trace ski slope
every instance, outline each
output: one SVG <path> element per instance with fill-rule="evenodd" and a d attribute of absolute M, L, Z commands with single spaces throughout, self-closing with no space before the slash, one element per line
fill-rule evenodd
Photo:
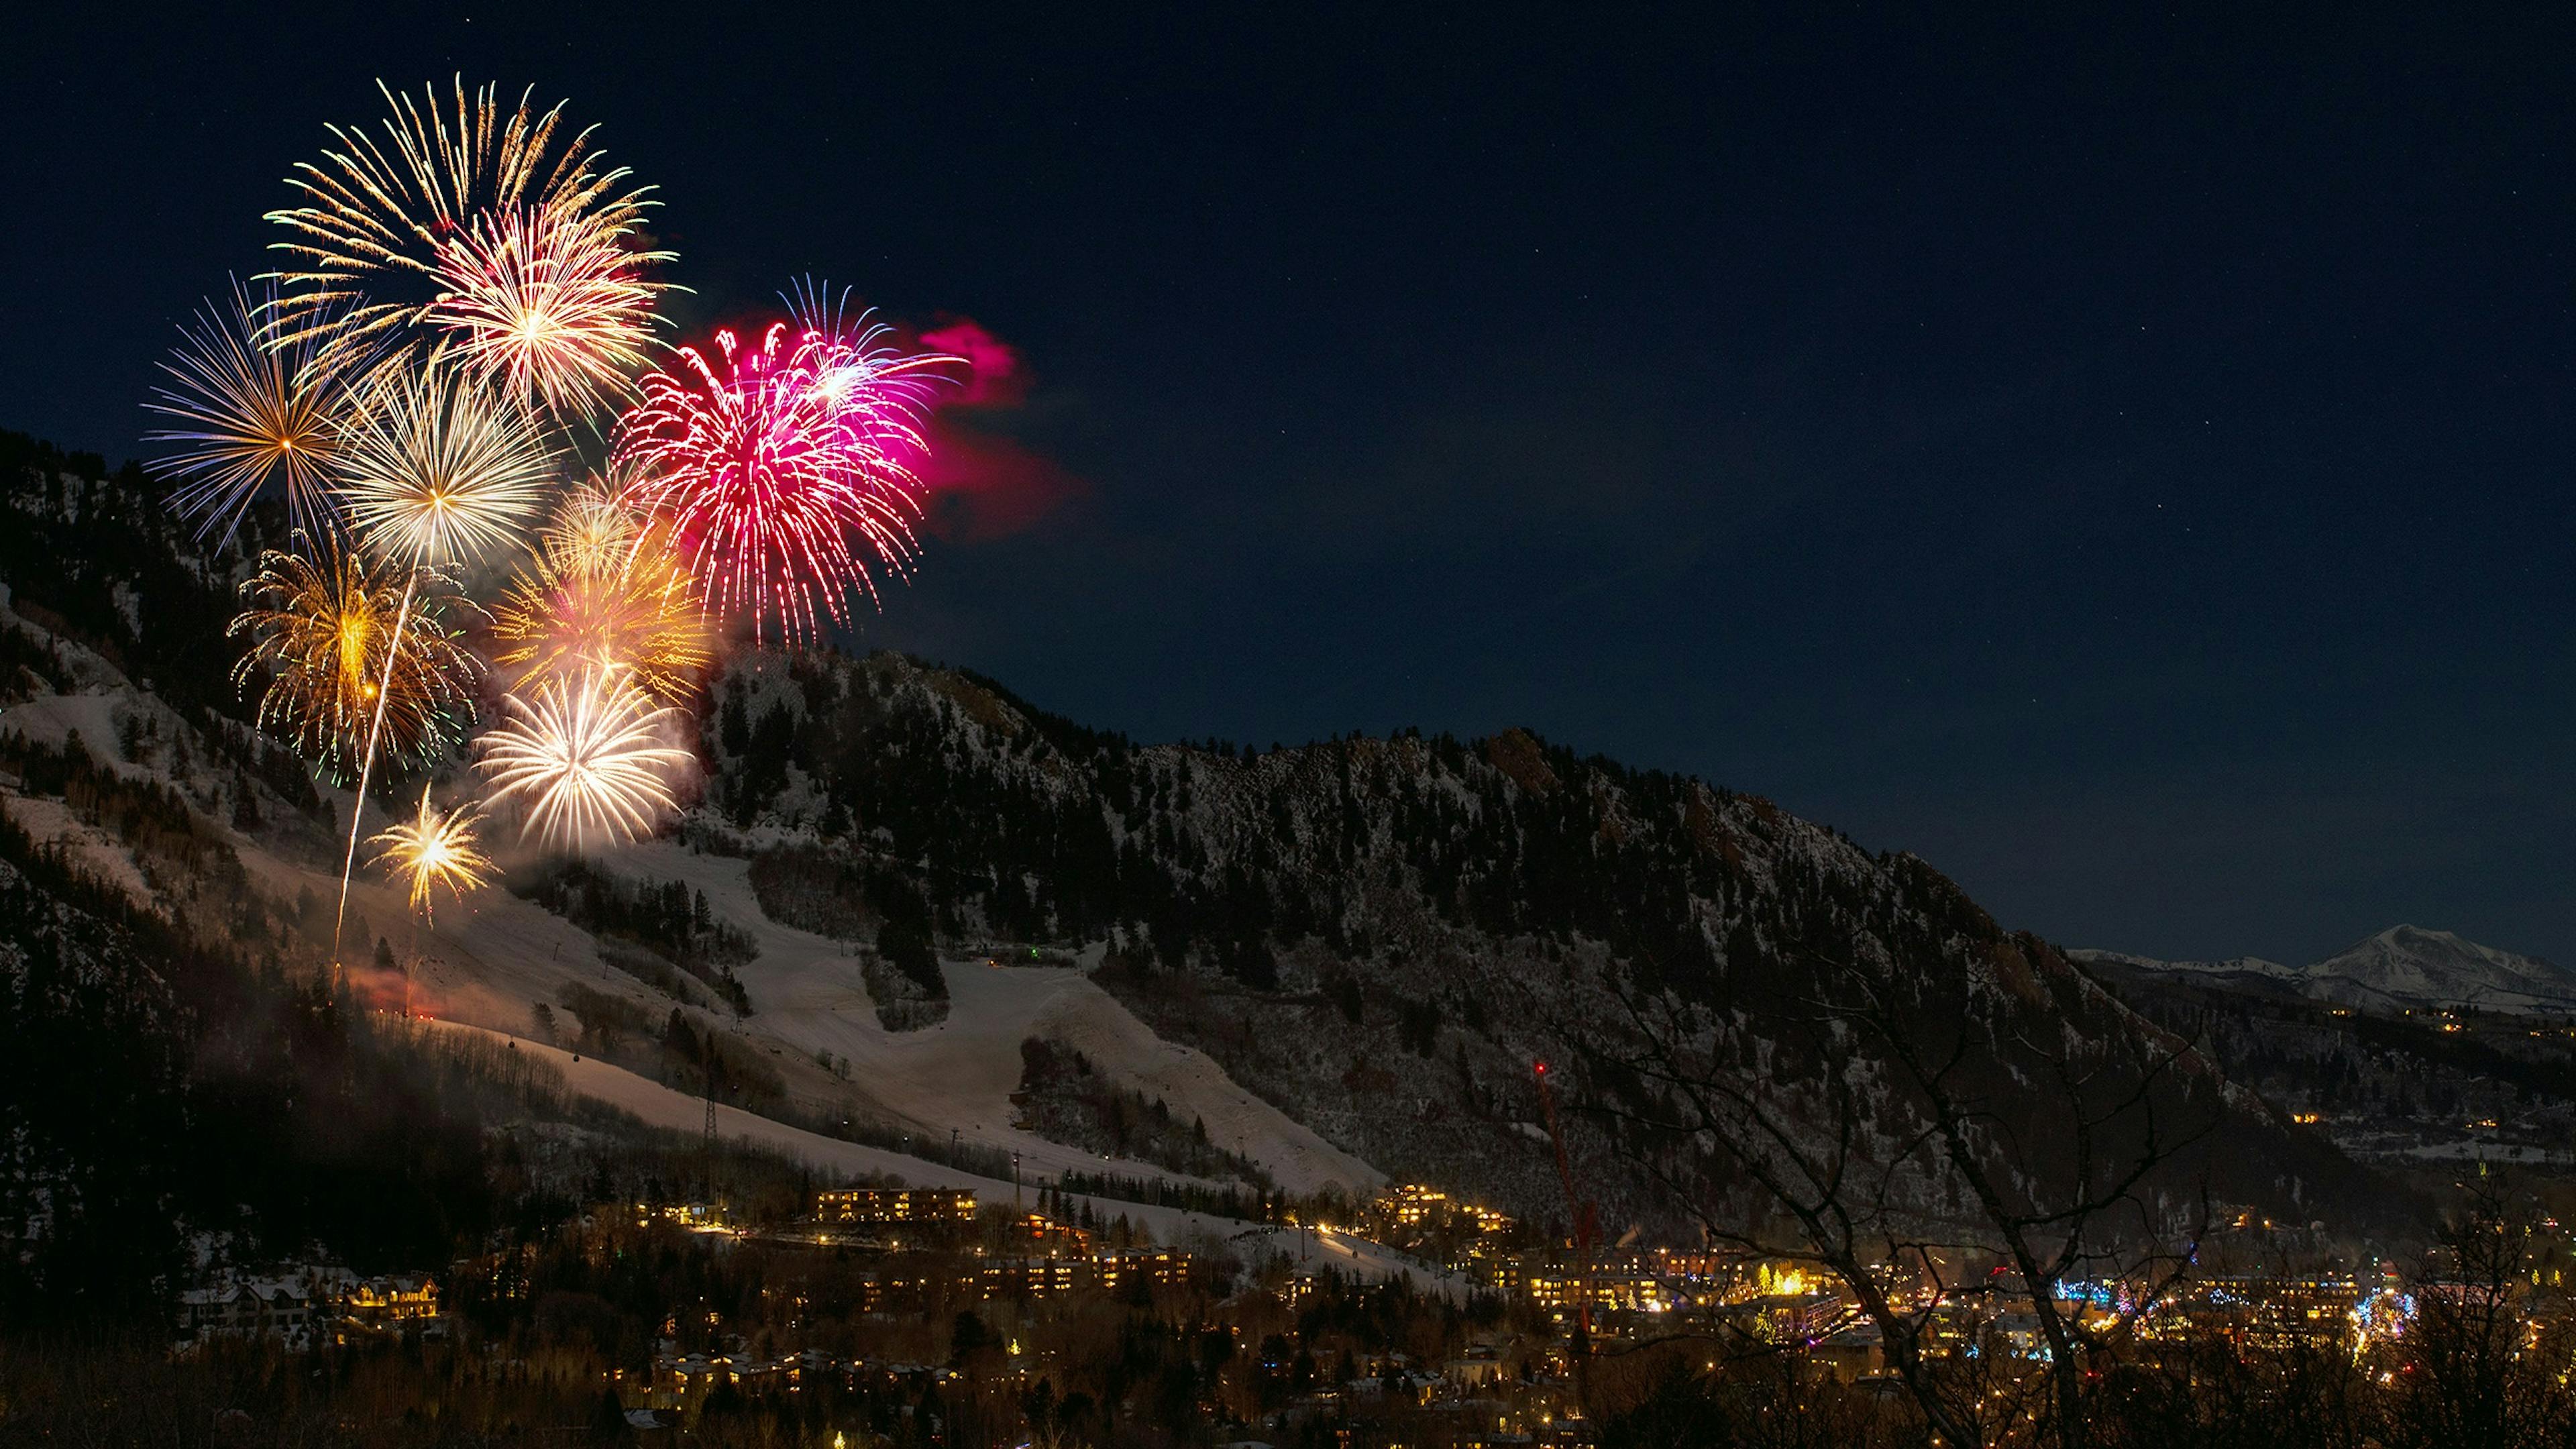
<path fill-rule="evenodd" d="M 693 1013 L 761 1051 L 778 1071 L 798 1111 L 879 1117 L 932 1142 L 945 1138 L 1018 1153 L 1031 1181 L 1073 1169 L 1188 1182 L 1147 1162 L 1104 1158 L 1012 1126 L 1024 1038 L 1055 1037 L 1082 1051 L 1110 1079 L 1166 1103 L 1181 1120 L 1202 1119 L 1213 1143 L 1259 1161 L 1284 1190 L 1374 1192 L 1386 1176 L 1240 1087 L 1205 1053 L 1164 1040 L 1079 970 L 943 961 L 952 1010 L 939 1026 L 894 1033 L 880 1025 L 856 960 L 842 943 L 769 920 L 748 884 L 749 862 L 652 840 L 610 852 L 597 863 L 621 878 L 682 881 L 705 894 L 715 915 L 753 935 L 759 957 L 737 970 L 753 1009 L 745 1018 L 701 995 Z M 348 891 L 345 960 L 363 963 L 380 937 L 412 968 L 408 989 L 415 1013 L 529 1038 L 539 1003 L 562 1015 L 561 994 L 573 982 L 631 1003 L 648 1023 L 666 1018 L 675 1000 L 607 962 L 588 932 L 499 888 L 438 905 L 433 921 L 415 919 L 401 893 L 373 880 L 362 864 Z M 53 746 L 77 730 L 92 754 L 128 775 L 169 781 L 203 802 L 210 780 L 174 778 L 164 758 L 145 763 L 117 757 L 119 714 L 148 711 L 172 733 L 188 727 L 155 697 L 77 643 L 58 641 L 82 682 L 78 693 L 40 696 L 0 709 L 0 726 Z M 340 850 L 300 858 L 199 816 L 232 841 L 256 888 L 287 905 L 307 893 L 325 910 L 337 910 Z M 50 802 L 13 796 L 5 808 L 40 838 L 61 841 L 101 874 L 145 899 L 150 892 L 122 847 Z M 379 1002 L 402 995 L 404 983 L 366 980 Z M 351 795 L 325 791 L 338 820 L 350 818 Z M 505 868 L 516 849 L 505 834 L 490 843 Z M 378 798 L 366 813 L 369 834 L 387 822 Z"/>
<path fill-rule="evenodd" d="M 948 1020 L 920 1031 L 890 1033 L 879 1023 L 855 961 L 841 943 L 779 924 L 762 915 L 748 884 L 748 862 L 653 841 L 612 852 L 599 863 L 619 876 L 682 880 L 707 895 L 714 914 L 752 933 L 761 953 L 737 971 L 753 1008 L 748 1018 L 714 1007 L 696 1015 L 763 1051 L 801 1110 L 877 1116 L 935 1141 L 948 1138 L 1019 1153 L 1030 1180 L 1076 1170 L 1191 1182 L 1155 1165 L 1085 1152 L 1014 1127 L 1009 1096 L 1018 1086 L 1023 1038 L 1055 1036 L 1081 1049 L 1109 1076 L 1206 1123 L 1212 1142 L 1250 1155 L 1289 1191 L 1373 1191 L 1386 1177 L 1242 1088 L 1202 1052 L 1165 1041 L 1077 969 L 943 962 L 952 1002 Z M 414 966 L 414 1009 L 441 1018 L 527 1037 L 536 1003 L 555 1003 L 571 981 L 631 1002 L 652 1022 L 668 1015 L 674 1000 L 604 961 L 587 931 L 498 889 L 440 908 L 428 924 L 412 919 L 399 892 L 368 880 L 363 871 L 351 889 L 350 960 L 363 959 L 367 941 L 383 936 Z M 265 890 L 286 901 L 307 889 L 326 902 L 337 892 L 337 877 L 242 842 L 240 857 Z M 821 1052 L 848 1063 L 846 1081 L 817 1062 Z"/>
<path fill-rule="evenodd" d="M 1340 1234 L 1251 1223 L 1177 1208 L 1095 1197 L 1084 1199 L 1103 1220 L 1122 1214 L 1163 1243 L 1186 1248 L 1222 1244 L 1249 1261 L 1282 1253 L 1304 1267 L 1331 1266 L 1365 1279 L 1404 1278 L 1419 1289 L 1459 1296 L 1467 1286 L 1460 1280 L 1401 1259 L 1374 1243 Z M 1015 1201 L 1015 1185 L 916 1157 L 828 1137 L 722 1104 L 716 1108 L 718 1137 L 787 1155 L 845 1179 L 861 1174 L 892 1175 L 907 1185 L 971 1189 L 987 1203 Z M 692 1134 L 704 1129 L 705 1102 L 604 1061 L 462 1023 L 442 1022 L 442 1028 L 505 1040 L 564 1071 L 567 1089 L 632 1114 L 649 1126 Z"/>
<path fill-rule="evenodd" d="M 744 1030 L 769 1036 L 808 1057 L 819 1051 L 850 1059 L 851 1072 L 892 1116 L 930 1126 L 956 1128 L 968 1139 L 1023 1152 L 1023 1161 L 1135 1172 L 1139 1166 L 1084 1154 L 1012 1128 L 1009 1096 L 1019 1085 L 1022 1039 L 1050 1035 L 1074 1045 L 1123 1084 L 1164 1101 L 1183 1119 L 1200 1117 L 1216 1145 L 1246 1151 L 1291 1191 L 1374 1189 L 1385 1177 L 1237 1085 L 1204 1053 L 1165 1041 L 1079 970 L 949 961 L 942 964 L 952 1003 L 947 1021 L 919 1031 L 891 1033 L 879 1024 L 854 960 L 840 943 L 777 923 L 762 914 L 748 881 L 748 862 L 653 842 L 624 848 L 601 862 L 618 874 L 683 881 L 706 894 L 716 915 L 752 931 L 760 957 L 737 970 L 754 1007 Z"/>

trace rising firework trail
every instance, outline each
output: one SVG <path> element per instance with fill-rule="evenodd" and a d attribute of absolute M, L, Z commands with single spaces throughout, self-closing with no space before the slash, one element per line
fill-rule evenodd
<path fill-rule="evenodd" d="M 904 574 L 914 558 L 919 485 L 910 465 L 925 447 L 917 424 L 946 356 L 903 353 L 887 345 L 885 327 L 812 317 L 774 324 L 747 350 L 730 330 L 716 334 L 714 360 L 693 346 L 679 349 L 680 367 L 643 378 L 643 401 L 620 421 L 618 458 L 638 471 L 642 502 L 669 527 L 710 612 L 750 621 L 754 638 L 810 643 L 831 623 L 844 622 L 854 593 L 876 599 L 878 573 Z"/>
<path fill-rule="evenodd" d="M 504 703 L 510 718 L 477 741 L 478 764 L 496 788 L 493 801 L 523 811 L 522 835 L 534 834 L 553 844 L 578 848 L 633 839 L 649 831 L 658 817 L 677 807 L 670 780 L 694 758 L 664 741 L 679 719 L 679 711 L 659 706 L 617 670 L 593 670 L 573 678 L 543 679 L 528 696 L 509 695 Z"/>
<path fill-rule="evenodd" d="M 497 547 L 521 542 L 551 483 L 554 459 L 529 412 L 475 385 L 465 372 L 435 352 L 417 362 L 379 370 L 363 392 L 343 444 L 339 498 L 361 544 L 380 556 L 423 569 L 464 563 Z M 345 912 L 384 707 L 380 696 L 377 721 L 363 750 L 335 922 L 334 953 Z M 409 618 L 409 586 L 391 624 L 397 651 Z"/>
<path fill-rule="evenodd" d="M 150 465 L 156 474 L 179 483 L 170 506 L 196 521 L 201 540 L 219 527 L 228 542 L 255 496 L 274 483 L 283 491 L 294 527 L 319 530 L 326 517 L 325 485 L 335 453 L 344 392 L 340 377 L 309 340 L 269 349 L 258 342 L 259 304 L 236 278 L 224 305 L 208 299 L 193 324 L 181 326 L 182 342 L 161 365 L 171 383 L 155 389 L 159 401 L 145 405 L 172 421 L 146 434 L 146 441 L 176 445 Z"/>

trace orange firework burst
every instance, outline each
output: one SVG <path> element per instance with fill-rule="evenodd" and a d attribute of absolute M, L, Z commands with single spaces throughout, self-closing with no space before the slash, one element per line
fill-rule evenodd
<path fill-rule="evenodd" d="M 495 662 L 518 669 L 519 688 L 545 676 L 564 676 L 590 669 L 628 669 L 641 689 L 663 703 L 680 703 L 711 658 L 708 624 L 695 601 L 693 587 L 658 530 L 646 530 L 620 499 L 602 487 L 577 488 L 560 506 L 535 555 L 494 609 L 494 635 L 504 645 Z"/>
<path fill-rule="evenodd" d="M 252 646 L 234 670 L 237 684 L 248 687 L 264 668 L 270 677 L 258 709 L 261 726 L 291 740 L 298 752 L 342 778 L 363 767 L 362 754 L 382 702 L 382 737 L 392 755 L 419 762 L 436 754 L 471 713 L 467 687 L 474 676 L 473 660 L 452 638 L 435 603 L 413 598 L 397 647 L 396 620 L 418 581 L 409 570 L 371 568 L 361 557 L 327 536 L 307 555 L 273 550 L 261 556 L 259 572 L 244 587 L 245 607 L 227 633 L 252 636 Z"/>
<path fill-rule="evenodd" d="M 380 848 L 371 863 L 389 867 L 394 875 L 408 884 L 410 908 L 431 916 L 435 890 L 442 887 L 458 898 L 488 882 L 493 862 L 478 849 L 473 829 L 477 817 L 473 807 L 443 812 L 433 805 L 425 785 L 416 815 L 370 838 L 369 844 Z"/>
<path fill-rule="evenodd" d="M 571 848 L 632 839 L 649 831 L 660 816 L 676 808 L 671 779 L 693 760 L 689 752 L 663 742 L 681 717 L 677 710 L 659 707 L 619 671 L 599 668 L 573 678 L 555 677 L 540 680 L 530 695 L 506 697 L 510 719 L 478 740 L 478 765 L 496 785 L 495 801 L 513 804 L 524 811 L 522 831 Z"/>
<path fill-rule="evenodd" d="M 228 540 L 255 494 L 273 482 L 281 485 L 298 527 L 320 521 L 327 470 L 337 446 L 337 412 L 343 401 L 340 380 L 308 344 L 266 349 L 258 343 L 257 307 L 236 279 L 227 309 L 208 299 L 193 326 L 182 325 L 183 342 L 162 366 L 174 385 L 155 389 L 161 401 L 145 405 L 175 423 L 147 434 L 147 440 L 181 445 L 152 464 L 155 472 L 183 483 L 169 501 L 183 515 L 201 518 L 200 538 L 221 523 Z"/>
<path fill-rule="evenodd" d="M 567 493 L 541 536 L 541 545 L 567 570 L 589 573 L 624 567 L 640 544 L 645 519 L 630 479 L 613 470 L 607 477 L 595 477 Z"/>
<path fill-rule="evenodd" d="M 520 541 L 552 484 L 554 459 L 531 415 L 508 400 L 476 385 L 464 369 L 436 355 L 414 364 L 379 371 L 360 397 L 342 446 L 340 499 L 361 541 L 379 556 L 429 566 L 453 564 Z"/>
<path fill-rule="evenodd" d="M 652 204 L 624 169 L 602 170 L 586 128 L 558 144 L 563 104 L 535 114 L 530 89 L 506 115 L 493 85 L 467 93 L 459 76 L 454 81 L 452 115 L 433 87 L 423 87 L 424 104 L 378 85 L 392 113 L 381 124 L 381 137 L 361 127 L 329 127 L 336 144 L 319 162 L 299 163 L 288 180 L 303 195 L 303 204 L 268 213 L 297 236 L 271 245 L 290 260 L 275 274 L 285 292 L 267 319 L 270 343 L 316 338 L 332 354 L 360 349 L 427 320 L 460 273 L 475 276 L 478 228 L 486 257 L 509 236 L 508 217 L 528 210 L 567 225 L 578 218 L 586 243 L 624 247 Z M 449 323 L 471 332 L 494 321 L 469 309 Z M 670 260 L 670 252 L 629 252 L 636 266 Z M 645 286 L 639 313 L 654 289 Z"/>

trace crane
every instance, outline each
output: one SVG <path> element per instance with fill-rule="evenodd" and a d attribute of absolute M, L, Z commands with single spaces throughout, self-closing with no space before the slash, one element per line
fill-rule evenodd
<path fill-rule="evenodd" d="M 1546 1061 L 1534 1062 L 1534 1075 L 1566 1202 L 1571 1236 L 1576 1259 L 1576 1333 L 1573 1347 L 1579 1402 L 1588 1416 L 1592 1339 L 1590 1331 L 1590 1310 L 1593 1296 L 1592 1255 L 1597 1233 L 1597 1220 L 1593 1205 L 1579 1196 L 1560 1122 Z"/>

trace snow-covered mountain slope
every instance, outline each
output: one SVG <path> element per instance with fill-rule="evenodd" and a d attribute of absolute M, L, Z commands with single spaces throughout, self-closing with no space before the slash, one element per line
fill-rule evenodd
<path fill-rule="evenodd" d="M 2257 957 L 2241 957 L 2210 961 L 2165 961 L 2113 951 L 2094 949 L 2075 949 L 2066 953 L 2072 958 L 2090 965 L 2203 976 L 2222 979 L 2288 983 L 2303 982 L 2304 974 L 2299 968 Z"/>
<path fill-rule="evenodd" d="M 2250 957 L 2218 961 L 2169 961 L 2098 949 L 2071 951 L 2071 957 L 2095 966 L 2211 980 L 2232 985 L 2291 989 L 2312 999 L 2359 1006 L 2461 1008 L 2512 1013 L 2576 1013 L 2576 974 L 2547 960 L 2474 943 L 2451 932 L 2399 924 L 2302 968 Z"/>
<path fill-rule="evenodd" d="M 2507 1012 L 2576 1010 L 2576 974 L 2547 960 L 2474 943 L 2450 932 L 2399 924 L 2363 940 L 2307 968 L 2311 992 L 2323 998 L 2356 1003 L 2390 1001 L 2421 1005 L 2462 1006 Z"/>
<path fill-rule="evenodd" d="M 2048 942 L 2004 928 L 1923 860 L 1874 852 L 1755 796 L 1589 756 L 1514 729 L 1478 741 L 1407 733 L 1266 749 L 1135 742 L 1038 711 L 990 680 L 905 657 L 738 653 L 714 681 L 702 717 L 703 798 L 666 839 L 608 855 L 597 871 L 703 905 L 730 967 L 633 933 L 616 942 L 503 890 L 414 924 L 392 891 L 361 883 L 351 935 L 411 963 L 418 1001 L 442 1017 L 515 1033 L 623 1037 L 621 1061 L 685 1089 L 710 1055 L 740 1098 L 794 1122 L 853 1116 L 1022 1156 L 1032 1171 L 1099 1170 L 1098 1158 L 1011 1126 L 1022 1039 L 1056 1035 L 1115 1080 L 1296 1188 L 1365 1188 L 1397 1172 L 1540 1221 L 1565 1209 L 1530 1070 L 1533 1059 L 1599 1063 L 1560 1075 L 1567 1148 L 1606 1224 L 1673 1226 L 1675 1196 L 1752 1221 L 1749 1180 L 1718 1153 L 1688 1153 L 1682 1189 L 1615 1116 L 1665 1105 L 1617 1056 L 1633 1046 L 1634 1006 L 1673 1013 L 1695 1072 L 1753 1076 L 1805 1140 L 1914 1157 L 1882 1174 L 1890 1212 L 1948 1223 L 1968 1196 L 1920 1147 L 1923 1105 L 1876 1047 L 1812 1040 L 1818 1000 L 1852 1013 L 1881 981 L 1884 1029 L 1949 1062 L 1938 1088 L 1997 1125 L 1976 1150 L 2014 1187 L 2077 1173 L 2067 1076 L 2214 1128 L 2177 1154 L 2148 1211 L 2187 1213 L 2201 1192 L 2306 1218 L 2376 1202 L 2376 1183 L 2116 999 Z M 68 739 L 171 782 L 269 896 L 328 940 L 347 797 L 326 800 L 239 728 L 218 560 L 64 571 L 47 562 L 181 551 L 151 501 L 93 480 L 10 493 L 35 542 L 0 537 L 0 583 L 25 584 L 27 634 L 0 629 L 0 730 Z M 131 523 L 110 543 L 64 531 L 75 517 Z"/>
<path fill-rule="evenodd" d="M 1463 1297 L 1470 1285 L 1359 1238 L 1244 1222 L 1179 1208 L 1107 1198 L 1087 1199 L 1102 1220 L 1120 1215 L 1153 1232 L 1159 1241 L 1186 1246 L 1215 1242 L 1256 1261 L 1276 1254 L 1305 1265 L 1328 1266 L 1365 1278 L 1403 1278 L 1419 1289 Z M 918 1157 L 838 1139 L 720 1103 L 715 1128 L 722 1139 L 745 1142 L 802 1160 L 829 1175 L 890 1175 L 917 1186 L 969 1188 L 987 1203 L 1035 1197 L 1026 1187 Z M 563 1073 L 568 1090 L 632 1114 L 647 1126 L 696 1133 L 705 1119 L 702 1100 L 609 1063 L 519 1037 L 458 1023 L 447 1027 L 506 1040 Z"/>
<path fill-rule="evenodd" d="M 746 862 L 652 841 L 606 854 L 598 863 L 614 875 L 682 881 L 705 893 L 717 918 L 751 932 L 761 954 L 739 970 L 752 1010 L 688 1012 L 764 1054 L 785 1082 L 787 1106 L 806 1115 L 857 1113 L 905 1129 L 928 1150 L 961 1144 L 1018 1153 L 1032 1180 L 1073 1170 L 1181 1180 L 1153 1164 L 1087 1153 L 1016 1128 L 1009 1096 L 1018 1086 L 1025 1037 L 1053 1035 L 1084 1049 L 1132 1088 L 1206 1122 L 1212 1139 L 1237 1146 L 1291 1191 L 1367 1191 L 1385 1177 L 1236 1085 L 1205 1054 L 1163 1041 L 1077 969 L 985 966 L 980 959 L 943 961 L 952 1007 L 944 1022 L 916 1032 L 887 1031 L 847 946 L 767 919 L 745 881 Z M 363 879 L 353 886 L 353 908 L 415 968 L 416 1008 L 449 1019 L 525 1037 L 539 1003 L 560 1014 L 571 984 L 622 999 L 657 1025 L 675 1006 L 674 999 L 610 963 L 592 934 L 506 891 L 486 891 L 424 923 L 411 918 L 397 892 Z M 249 846 L 243 859 L 280 899 L 333 890 L 333 877 Z"/>
<path fill-rule="evenodd" d="M 956 1144 L 1018 1153 L 1032 1181 L 1071 1171 L 1184 1181 L 1153 1163 L 1104 1156 L 1040 1137 L 1012 1125 L 1025 1037 L 1055 1037 L 1085 1052 L 1121 1085 L 1164 1103 L 1182 1122 L 1203 1121 L 1211 1141 L 1251 1158 L 1290 1192 L 1372 1191 L 1386 1176 L 1241 1087 L 1203 1052 L 1163 1040 L 1078 969 L 984 966 L 982 957 L 943 962 L 952 1000 L 947 1020 L 926 1030 L 895 1033 L 884 1028 L 848 945 L 768 920 L 750 888 L 745 861 L 651 841 L 610 853 L 599 865 L 622 878 L 681 881 L 706 896 L 717 918 L 752 933 L 760 955 L 740 970 L 752 1010 L 740 1017 L 707 1001 L 686 1014 L 701 1031 L 711 1024 L 769 1060 L 785 1087 L 778 1105 L 807 1118 L 862 1115 L 938 1151 Z M 44 646 L 63 692 L 31 683 L 0 710 L 0 732 L 54 750 L 77 738 L 92 757 L 123 778 L 171 785 L 229 839 L 254 885 L 279 902 L 309 899 L 328 912 L 338 896 L 337 837 L 225 763 L 206 726 L 193 725 L 90 646 L 17 613 L 0 590 L 0 629 Z M 504 890 L 487 890 L 420 921 L 400 895 L 362 871 L 350 888 L 352 960 L 381 938 L 410 969 L 414 1010 L 528 1038 L 539 1007 L 562 1014 L 569 987 L 604 994 L 658 1030 L 676 1000 L 613 963 L 592 933 Z M 0 787 L 0 807 L 16 824 L 143 902 L 153 893 L 126 849 L 63 802 Z M 268 824 L 234 831 L 216 823 L 236 815 L 241 793 Z M 352 797 L 326 791 L 333 818 L 346 820 Z M 366 830 L 386 824 L 371 801 Z"/>
<path fill-rule="evenodd" d="M 1078 968 L 987 964 L 983 957 L 942 961 L 951 1006 L 945 1020 L 922 1030 L 894 1032 L 880 1025 L 849 945 L 769 920 L 748 881 L 749 861 L 687 850 L 670 842 L 645 842 L 603 856 L 607 869 L 650 879 L 677 879 L 706 894 L 719 918 L 745 925 L 760 943 L 760 956 L 739 970 L 753 1009 L 739 1029 L 768 1036 L 803 1054 L 827 1053 L 849 1063 L 852 1082 L 863 1082 L 881 1109 L 901 1120 L 963 1131 L 967 1140 L 1022 1152 L 1025 1160 L 1094 1170 L 1133 1170 L 1012 1128 L 1010 1095 L 1020 1084 L 1022 1041 L 1037 1037 L 1063 1040 L 1105 1065 L 1125 1085 L 1205 1123 L 1212 1141 L 1240 1146 L 1291 1191 L 1312 1192 L 1331 1186 L 1360 1192 L 1384 1182 L 1384 1174 L 1330 1144 L 1236 1084 L 1205 1053 L 1162 1040 Z"/>
<path fill-rule="evenodd" d="M 1744 1023 L 1734 1062 L 1771 1062 L 1767 1090 L 1831 1094 L 1810 1053 L 1790 1041 L 1857 958 L 1894 964 L 1914 1020 L 1966 1025 L 1960 1073 L 2026 1144 L 2070 1141 L 2029 1086 L 2058 1069 L 2027 1054 L 2044 1040 L 2098 1082 L 2145 1070 L 2181 1045 L 2147 1027 L 2047 943 L 2005 930 L 1920 859 L 1871 853 L 1762 799 L 1568 750 L 1517 730 L 1479 741 L 1405 733 L 1251 750 L 1220 742 L 1145 746 L 1047 714 L 976 675 L 882 652 L 865 658 L 740 655 L 719 678 L 703 748 L 711 768 L 700 838 L 755 858 L 782 904 L 824 918 L 845 899 L 859 918 L 917 892 L 945 941 L 1098 952 L 1097 981 L 1161 1037 L 1203 1049 L 1240 1083 L 1350 1154 L 1539 1220 L 1564 1209 L 1530 1065 L 1600 1051 L 1634 1023 L 1622 1003 L 1646 996 Z M 2191 1060 L 2165 1111 L 2240 1114 L 2210 1172 L 2218 1192 L 2298 1203 L 2349 1198 L 2353 1169 Z M 1605 1220 L 1670 1227 L 1671 1199 L 1586 1112 L 1564 1127 Z M 1901 1143 L 1912 1107 L 1894 1091 L 1862 1104 L 1863 1134 Z M 1906 1179 L 1907 1211 L 1959 1201 L 1935 1181 Z M 1731 1202 L 1722 1163 L 1695 1193 Z M 2033 1177 L 2059 1168 L 2043 1148 L 2013 1170 Z"/>

